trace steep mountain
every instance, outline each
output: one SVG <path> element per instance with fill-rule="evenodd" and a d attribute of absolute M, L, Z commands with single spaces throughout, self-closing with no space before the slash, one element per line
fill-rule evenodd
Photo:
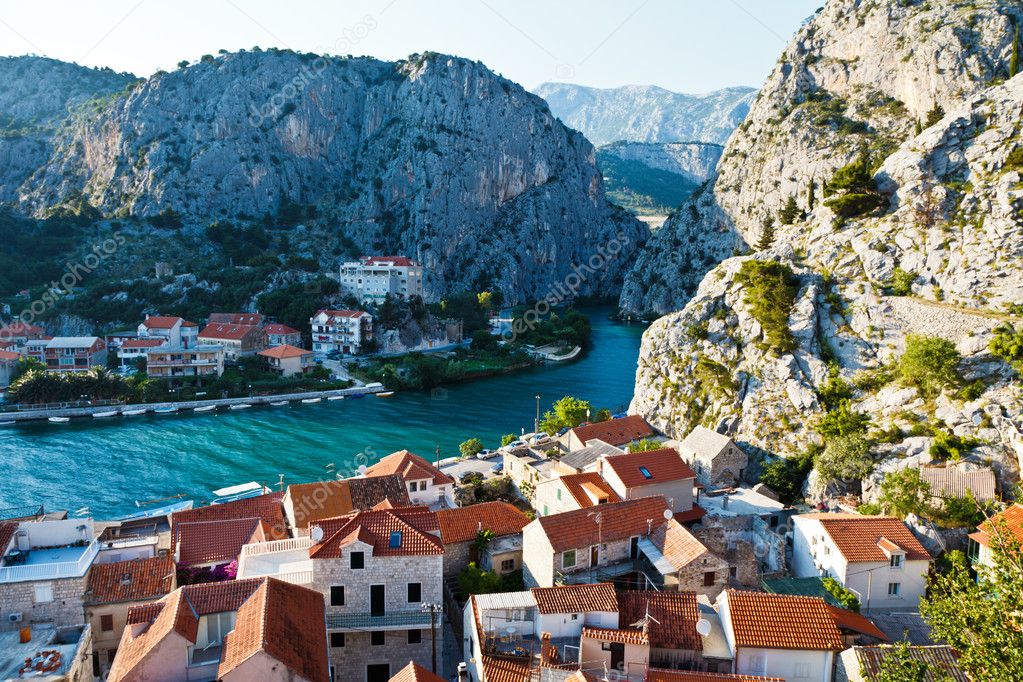
<path fill-rule="evenodd" d="M 1023 118 L 1023 75 L 1012 76 L 1015 26 L 1023 24 L 1023 8 L 1016 2 L 931 2 L 830 0 L 788 47 L 743 124 L 729 140 L 716 177 L 674 215 L 646 246 L 622 293 L 625 311 L 682 309 L 659 319 L 644 335 L 633 408 L 658 427 L 680 436 L 699 423 L 729 431 L 746 444 L 773 454 L 795 455 L 820 442 L 829 427 L 870 434 L 874 464 L 863 486 L 870 497 L 883 471 L 947 456 L 992 464 L 1006 482 L 1016 481 L 1023 456 L 1023 401 L 1012 381 L 1012 328 L 1023 329 Z M 915 384 L 897 360 L 922 337 L 949 340 L 963 357 L 939 386 Z M 814 474 L 806 490 L 813 498 L 824 494 L 823 482 Z M 934 350 L 924 353 L 924 363 L 939 362 Z"/>
<path fill-rule="evenodd" d="M 132 75 L 116 73 L 108 69 L 93 69 L 42 57 L 0 57 L 0 203 L 17 200 L 17 188 L 52 155 L 51 140 L 58 127 L 73 111 L 123 90 L 137 79 Z"/>
<path fill-rule="evenodd" d="M 581 135 L 559 124 L 542 100 L 472 61 L 430 53 L 394 63 L 364 58 L 337 58 L 275 50 L 225 54 L 170 73 L 160 73 L 111 99 L 103 107 L 68 118 L 54 140 L 52 154 L 18 190 L 22 208 L 37 216 L 82 199 L 107 216 L 130 220 L 145 218 L 195 231 L 215 221 L 232 226 L 255 220 L 269 226 L 304 224 L 322 237 L 308 240 L 296 230 L 303 257 L 319 259 L 322 267 L 333 267 L 340 255 L 387 251 L 416 257 L 427 267 L 427 294 L 432 298 L 453 290 L 497 287 L 511 303 L 545 296 L 578 265 L 614 241 L 618 255 L 590 273 L 579 286 L 578 294 L 616 292 L 631 254 L 645 239 L 646 227 L 606 201 L 592 145 Z"/>
<path fill-rule="evenodd" d="M 532 91 L 547 101 L 553 113 L 569 126 L 582 132 L 595 144 L 602 145 L 621 140 L 641 142 L 675 142 L 690 140 L 722 144 L 743 120 L 755 95 L 755 89 L 744 87 L 726 88 L 702 95 L 676 93 L 656 86 L 628 86 L 606 89 L 594 88 L 562 83 L 543 83 Z"/>
<path fill-rule="evenodd" d="M 669 143 L 644 143 L 619 141 L 597 148 L 597 161 L 603 173 L 609 198 L 614 202 L 640 215 L 665 215 L 680 204 L 711 175 L 724 148 L 717 144 L 693 142 Z"/>

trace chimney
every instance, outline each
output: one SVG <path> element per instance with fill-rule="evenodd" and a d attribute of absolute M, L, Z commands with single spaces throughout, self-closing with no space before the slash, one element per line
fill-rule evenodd
<path fill-rule="evenodd" d="M 556 664 L 559 659 L 557 649 L 551 643 L 552 636 L 550 632 L 543 632 L 541 635 L 541 642 L 540 663 L 541 667 L 546 667 L 552 664 Z"/>

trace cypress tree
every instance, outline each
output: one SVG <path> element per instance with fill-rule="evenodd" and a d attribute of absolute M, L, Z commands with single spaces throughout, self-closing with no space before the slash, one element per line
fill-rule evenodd
<path fill-rule="evenodd" d="M 764 219 L 762 224 L 763 228 L 759 239 L 756 245 L 756 249 L 759 251 L 767 250 L 771 247 L 774 241 L 775 232 L 774 227 L 774 218 L 769 216 Z"/>
<path fill-rule="evenodd" d="M 1014 31 L 1012 49 L 1009 68 L 1009 77 L 1011 78 L 1019 73 L 1019 44 L 1020 42 L 1019 27 L 1017 24 Z"/>
<path fill-rule="evenodd" d="M 808 207 L 808 211 L 813 211 L 815 204 L 815 181 L 811 178 L 808 189 L 807 198 Z"/>
<path fill-rule="evenodd" d="M 779 217 L 781 224 L 790 225 L 799 214 L 799 209 L 794 196 L 790 195 L 784 207 L 779 213 Z"/>

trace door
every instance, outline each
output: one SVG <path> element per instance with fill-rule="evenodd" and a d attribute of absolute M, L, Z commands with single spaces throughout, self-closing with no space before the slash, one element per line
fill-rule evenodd
<path fill-rule="evenodd" d="M 366 668 L 366 678 L 367 682 L 389 682 L 390 678 L 390 665 L 385 663 L 386 664 L 369 664 Z"/>
<path fill-rule="evenodd" d="M 385 585 L 370 585 L 370 607 L 372 616 L 383 616 L 385 612 Z"/>
<path fill-rule="evenodd" d="M 597 566 L 599 563 L 599 545 L 593 545 L 591 547 L 590 566 Z"/>
<path fill-rule="evenodd" d="M 625 645 L 622 643 L 610 643 L 611 665 L 611 669 L 621 672 L 624 672 Z"/>
<path fill-rule="evenodd" d="M 638 558 L 639 554 L 639 537 L 632 537 L 630 543 L 630 559 L 634 560 Z"/>

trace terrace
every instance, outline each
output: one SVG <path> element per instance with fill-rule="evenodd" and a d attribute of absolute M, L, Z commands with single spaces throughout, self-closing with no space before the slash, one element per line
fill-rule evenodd
<path fill-rule="evenodd" d="M 55 628 L 51 626 L 35 624 L 31 628 L 29 641 L 21 642 L 21 632 L 0 632 L 0 681 L 19 680 L 29 677 L 40 679 L 56 679 L 69 673 L 77 660 L 85 656 L 85 647 L 92 637 L 87 626 L 79 626 L 63 628 Z M 46 675 L 20 672 L 29 661 L 46 669 Z"/>
<path fill-rule="evenodd" d="M 313 543 L 312 539 L 307 537 L 280 540 L 243 545 L 239 561 L 237 579 L 270 576 L 286 582 L 302 585 L 310 584 L 313 580 L 313 560 L 309 558 L 309 549 Z"/>
<path fill-rule="evenodd" d="M 83 577 L 93 562 L 99 550 L 99 544 L 93 536 L 92 520 L 74 519 L 56 521 L 22 522 L 15 533 L 10 551 L 0 560 L 0 583 Z"/>

